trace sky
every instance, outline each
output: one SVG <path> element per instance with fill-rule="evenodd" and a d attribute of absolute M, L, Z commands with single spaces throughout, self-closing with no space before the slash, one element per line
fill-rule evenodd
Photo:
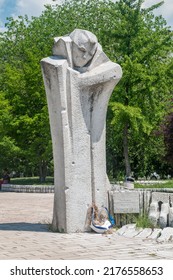
<path fill-rule="evenodd" d="M 0 30 L 3 31 L 6 18 L 7 17 L 11 17 L 11 16 L 15 18 L 20 15 L 25 15 L 26 13 L 29 17 L 32 16 L 39 16 L 43 10 L 45 4 L 60 3 L 64 0 L 57 0 L 54 2 L 51 0 L 0 0 Z M 157 9 L 157 15 L 160 14 L 166 19 L 168 25 L 172 27 L 173 30 L 173 0 L 165 0 L 163 6 Z M 144 7 L 150 6 L 157 3 L 161 1 L 162 0 L 145 0 L 144 5 Z"/>

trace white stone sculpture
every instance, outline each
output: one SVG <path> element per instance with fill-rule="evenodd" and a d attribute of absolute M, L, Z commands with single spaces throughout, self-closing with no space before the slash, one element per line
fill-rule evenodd
<path fill-rule="evenodd" d="M 159 224 L 161 228 L 166 228 L 164 227 L 168 226 L 168 222 L 169 208 L 169 203 L 167 202 L 168 203 L 164 203 L 161 205 L 161 209 L 159 219 Z"/>
<path fill-rule="evenodd" d="M 158 222 L 159 216 L 159 206 L 157 201 L 152 201 L 149 208 L 149 212 L 148 216 L 154 226 L 156 226 Z"/>
<path fill-rule="evenodd" d="M 68 232 L 85 231 L 85 221 L 88 209 L 93 202 L 100 208 L 102 205 L 107 206 L 107 193 L 109 184 L 106 173 L 105 144 L 105 124 L 108 101 L 115 86 L 121 78 L 122 74 L 121 67 L 117 64 L 110 61 L 103 51 L 95 35 L 88 31 L 84 30 L 76 29 L 68 36 L 59 37 L 55 38 L 53 49 L 53 56 L 43 59 L 41 63 L 47 97 L 53 146 L 55 192 L 53 222 L 54 229 L 63 232 Z"/>
<path fill-rule="evenodd" d="M 173 227 L 173 207 L 170 207 L 169 210 L 169 226 L 172 227 Z"/>

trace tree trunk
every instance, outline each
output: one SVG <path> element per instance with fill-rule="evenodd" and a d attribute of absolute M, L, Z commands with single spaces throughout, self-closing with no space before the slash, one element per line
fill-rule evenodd
<path fill-rule="evenodd" d="M 131 174 L 131 169 L 129 157 L 128 144 L 128 123 L 126 123 L 124 127 L 123 136 L 123 148 L 125 163 L 126 177 L 129 177 Z"/>
<path fill-rule="evenodd" d="M 40 175 L 39 173 L 40 181 L 41 182 L 43 182 L 41 183 L 45 182 L 47 174 L 47 162 L 45 160 L 41 160 L 43 161 L 40 161 L 39 170 Z"/>

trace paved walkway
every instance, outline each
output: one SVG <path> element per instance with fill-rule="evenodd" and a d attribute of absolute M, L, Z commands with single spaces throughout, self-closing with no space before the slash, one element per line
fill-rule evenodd
<path fill-rule="evenodd" d="M 96 260 L 116 259 L 125 260 L 144 259 L 148 260 L 167 259 L 173 259 L 173 242 L 159 243 L 145 239 L 145 240 L 138 238 L 128 238 L 120 236 L 115 233 L 107 235 L 103 235 L 94 233 L 83 233 L 67 234 L 53 233 L 49 231 L 48 226 L 51 222 L 53 205 L 53 194 L 21 193 L 6 193 L 0 192 L 0 260 L 14 259 L 17 260 L 36 260 L 34 259 L 49 260 L 53 259 L 56 260 L 75 260 L 79 259 Z"/>

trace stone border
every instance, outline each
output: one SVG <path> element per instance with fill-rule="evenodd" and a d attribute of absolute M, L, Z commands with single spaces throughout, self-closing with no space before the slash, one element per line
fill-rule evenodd
<path fill-rule="evenodd" d="M 145 239 L 155 240 L 158 242 L 168 242 L 173 241 L 173 228 L 171 227 L 167 227 L 163 229 L 157 228 L 152 229 L 150 228 L 136 228 L 136 224 L 128 224 L 123 226 L 115 232 L 117 233 L 117 234 L 125 237 L 132 238 L 141 238 L 147 240 Z"/>
<path fill-rule="evenodd" d="M 40 193 L 54 193 L 54 185 L 24 185 L 6 184 L 2 184 L 1 187 L 1 191 L 4 192 L 23 192 Z M 142 193 L 148 192 L 173 192 L 173 189 L 165 188 L 159 189 L 161 188 L 137 188 L 131 189 L 129 190 L 121 186 L 118 186 L 118 187 L 114 184 L 112 184 L 112 189 L 110 192 L 110 193 L 115 190 L 122 191 L 138 191 Z"/>
<path fill-rule="evenodd" d="M 4 192 L 14 192 L 31 193 L 54 193 L 54 185 L 20 185 L 6 184 L 2 184 L 1 187 L 1 191 Z"/>

